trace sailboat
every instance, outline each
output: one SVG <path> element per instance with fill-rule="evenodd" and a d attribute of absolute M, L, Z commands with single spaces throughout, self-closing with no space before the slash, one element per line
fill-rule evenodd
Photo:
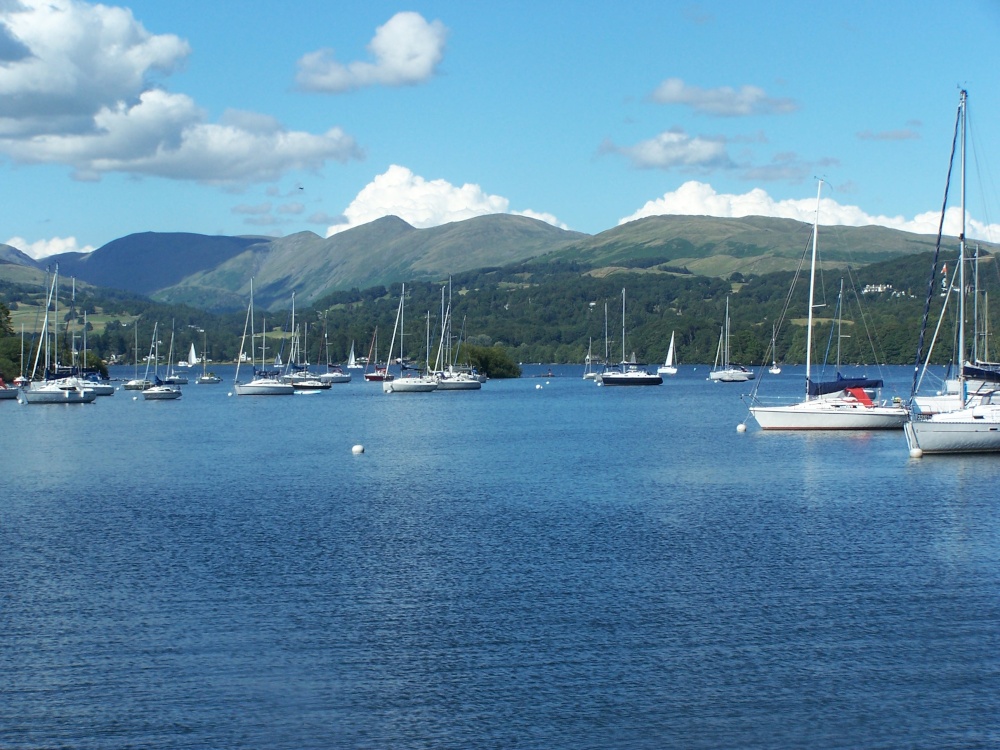
<path fill-rule="evenodd" d="M 208 357 L 207 340 L 207 331 L 203 331 L 203 354 L 201 359 L 202 369 L 202 374 L 196 380 L 196 384 L 217 384 L 222 382 L 222 378 L 207 370 Z M 193 342 L 192 347 L 193 350 Z"/>
<path fill-rule="evenodd" d="M 959 375 L 960 408 L 926 416 L 911 410 L 909 420 L 903 425 L 910 456 L 916 458 L 925 454 L 1000 453 L 1000 394 L 994 390 L 985 391 L 975 400 L 968 400 L 968 383 L 965 368 L 965 242 L 966 202 L 965 190 L 966 180 L 966 134 L 967 90 L 961 90 L 959 107 L 956 122 L 956 135 L 961 135 L 961 230 L 959 234 L 958 284 L 959 294 L 958 337 L 957 347 L 958 359 L 963 365 Z M 926 328 L 927 310 L 926 306 L 921 332 Z M 915 371 L 914 380 L 914 397 L 917 387 L 917 375 Z M 921 361 L 922 353 L 918 347 L 917 361 Z M 938 262 L 936 253 L 932 274 Z"/>
<path fill-rule="evenodd" d="M 377 358 L 377 326 L 373 332 L 373 336 L 363 376 L 366 381 L 373 382 L 381 382 L 392 377 L 387 371 L 387 366 L 379 366 Z"/>
<path fill-rule="evenodd" d="M 813 320 L 820 198 L 823 182 L 819 181 L 817 204 L 813 233 L 807 326 L 806 369 L 805 375 L 806 395 L 805 400 L 787 405 L 764 406 L 757 400 L 756 388 L 751 396 L 750 412 L 763 430 L 856 430 L 899 429 L 907 419 L 907 411 L 899 404 L 888 404 L 877 401 L 877 392 L 882 386 L 882 380 L 861 377 L 843 378 L 838 370 L 836 380 L 825 382 L 815 382 L 811 379 Z"/>
<path fill-rule="evenodd" d="M 405 284 L 402 286 L 399 306 L 397 312 L 396 321 L 389 349 L 390 357 L 395 345 L 397 330 L 400 336 L 399 359 L 401 372 L 399 377 L 388 378 L 382 381 L 383 393 L 410 392 L 428 392 L 436 390 L 438 385 L 436 380 L 428 375 L 414 376 L 405 374 L 407 367 L 403 352 Z"/>
<path fill-rule="evenodd" d="M 299 329 L 295 322 L 295 294 L 293 291 L 292 296 L 291 319 L 292 341 L 288 363 L 284 373 L 280 378 L 282 382 L 291 384 L 297 391 L 306 392 L 311 392 L 330 389 L 331 384 L 328 380 L 324 381 L 309 371 L 307 359 L 303 352 L 306 348 L 305 341 L 300 346 Z"/>
<path fill-rule="evenodd" d="M 22 395 L 25 403 L 32 404 L 71 403 L 93 403 L 97 396 L 95 389 L 87 387 L 85 382 L 76 376 L 59 377 L 60 369 L 58 358 L 58 326 L 52 323 L 52 349 L 55 353 L 50 362 L 49 335 L 50 307 L 53 321 L 58 321 L 58 264 L 54 274 L 46 305 L 41 334 L 41 343 L 36 353 L 29 386 L 23 389 Z M 44 374 L 42 380 L 36 382 L 35 378 L 43 345 L 45 352 Z M 54 373 L 56 377 L 50 377 L 50 373 Z"/>
<path fill-rule="evenodd" d="M 172 326 L 170 342 L 168 352 L 168 365 L 167 374 L 164 379 L 164 383 L 170 385 L 185 385 L 189 383 L 188 376 L 175 372 L 173 362 L 174 340 L 174 325 L 172 321 Z"/>
<path fill-rule="evenodd" d="M 199 360 L 197 356 L 195 346 L 192 341 L 189 348 L 188 358 L 186 360 L 182 360 L 177 363 L 177 367 L 182 368 L 187 368 L 199 364 Z"/>
<path fill-rule="evenodd" d="M 659 374 L 651 374 L 636 363 L 634 351 L 630 359 L 626 360 L 625 352 L 626 348 L 625 340 L 626 300 L 625 287 L 622 291 L 622 361 L 618 366 L 610 367 L 607 364 L 596 380 L 600 385 L 617 386 L 643 386 L 660 385 L 663 381 Z"/>
<path fill-rule="evenodd" d="M 710 380 L 718 382 L 745 382 L 754 379 L 754 373 L 742 365 L 735 365 L 730 363 L 730 332 L 729 299 L 727 295 L 724 323 L 720 331 L 720 337 L 714 366 L 709 376 Z"/>
<path fill-rule="evenodd" d="M 181 389 L 171 384 L 167 384 L 158 377 L 158 363 L 159 359 L 158 348 L 158 324 L 154 324 L 150 353 L 147 359 L 146 379 L 148 379 L 149 362 L 153 361 L 154 371 L 153 384 L 142 391 L 144 400 L 174 400 L 180 398 L 182 394 Z"/>
<path fill-rule="evenodd" d="M 444 289 L 442 286 L 442 319 L 441 338 L 433 371 L 433 376 L 437 382 L 437 391 L 463 391 L 482 390 L 482 381 L 472 366 L 461 366 L 457 364 L 465 329 L 464 321 L 454 351 L 451 346 L 452 336 L 452 308 L 450 298 L 446 309 L 444 305 Z M 428 341 L 428 356 L 430 349 Z"/>
<path fill-rule="evenodd" d="M 594 367 L 595 361 L 592 352 L 592 339 L 590 339 L 588 345 L 588 351 L 584 363 L 585 367 L 584 368 L 583 379 L 594 380 L 596 379 L 598 373 Z"/>
<path fill-rule="evenodd" d="M 772 325 L 772 332 L 771 351 L 772 355 L 772 364 L 768 371 L 773 375 L 777 375 L 781 373 L 781 368 L 776 361 L 776 325 Z"/>
<path fill-rule="evenodd" d="M 262 347 L 261 371 L 257 371 L 255 364 L 255 349 L 253 345 L 253 279 L 250 283 L 250 298 L 245 326 L 241 343 L 240 353 L 234 377 L 234 389 L 237 395 L 292 395 L 296 391 L 290 383 L 283 383 L 263 372 L 265 352 Z M 250 334 L 251 351 L 250 361 L 253 372 L 253 378 L 245 383 L 240 382 L 239 377 L 240 368 L 245 356 L 245 346 L 248 329 Z"/>
<path fill-rule="evenodd" d="M 135 339 L 134 346 L 134 377 L 123 385 L 124 390 L 136 390 L 140 391 L 144 390 L 153 384 L 144 378 L 140 378 L 138 374 L 138 317 L 134 325 L 134 335 Z"/>
<path fill-rule="evenodd" d="M 667 354 L 664 364 L 657 368 L 657 373 L 661 375 L 675 375 L 678 370 L 674 362 L 675 354 L 675 333 L 672 331 Z"/>
<path fill-rule="evenodd" d="M 331 362 L 329 351 L 330 346 L 327 333 L 324 329 L 324 336 L 326 356 L 326 371 L 320 374 L 319 378 L 321 382 L 330 384 L 345 383 L 351 382 L 352 378 L 351 373 L 345 373 L 340 366 Z M 352 343 L 352 354 L 353 352 L 353 341 Z"/>
<path fill-rule="evenodd" d="M 352 339 L 352 342 L 346 366 L 349 369 L 363 369 L 362 365 L 358 363 L 355 354 L 355 343 Z"/>

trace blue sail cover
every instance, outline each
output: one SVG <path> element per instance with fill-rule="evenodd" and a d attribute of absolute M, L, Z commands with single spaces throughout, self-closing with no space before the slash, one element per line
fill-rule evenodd
<path fill-rule="evenodd" d="M 991 383 L 1000 383 L 1000 365 L 993 363 L 977 362 L 976 364 L 966 363 L 962 369 L 963 374 L 966 379 L 980 380 Z"/>
<path fill-rule="evenodd" d="M 884 385 L 882 379 L 873 379 L 861 377 L 851 378 L 844 378 L 838 371 L 836 380 L 830 381 L 814 382 L 810 379 L 807 379 L 807 391 L 809 396 L 819 396 L 833 393 L 850 388 L 860 388 L 865 389 L 880 388 Z"/>

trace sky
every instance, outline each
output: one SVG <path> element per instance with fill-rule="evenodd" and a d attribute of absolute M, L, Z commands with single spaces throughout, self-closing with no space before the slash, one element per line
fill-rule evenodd
<path fill-rule="evenodd" d="M 967 233 L 970 238 L 1000 243 L 1000 204 L 994 165 L 1000 158 L 1000 67 L 995 50 L 1000 31 L 998 0 L 890 0 L 830 3 L 774 2 L 562 1 L 355 3 L 320 0 L 146 0 L 101 4 L 72 0 L 0 0 L 0 239 L 38 259 L 58 252 L 89 251 L 131 233 L 148 231 L 283 236 L 307 230 L 325 237 L 386 215 L 397 215 L 416 227 L 430 227 L 491 213 L 519 214 L 592 235 L 648 215 L 772 216 L 814 221 L 818 180 L 822 180 L 821 225 L 878 225 L 930 234 L 937 233 L 961 88 L 969 90 Z M 953 189 L 946 232 L 957 234 L 960 223 L 958 192 Z"/>

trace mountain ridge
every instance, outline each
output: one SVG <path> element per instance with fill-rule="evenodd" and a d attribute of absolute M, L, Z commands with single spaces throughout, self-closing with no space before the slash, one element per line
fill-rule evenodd
<path fill-rule="evenodd" d="M 287 307 L 293 290 L 304 305 L 332 292 L 383 286 L 403 281 L 438 280 L 456 273 L 523 262 L 538 264 L 570 262 L 585 272 L 620 267 L 681 270 L 697 275 L 728 278 L 737 273 L 747 276 L 795 269 L 811 243 L 812 225 L 794 220 L 758 216 L 737 218 L 679 215 L 654 216 L 632 221 L 593 235 L 563 229 L 529 217 L 493 213 L 429 228 L 416 228 L 397 216 L 387 216 L 324 238 L 308 230 L 281 237 L 208 235 L 180 232 L 142 232 L 116 239 L 90 253 L 67 253 L 35 261 L 14 247 L 0 247 L 0 263 L 41 268 L 59 263 L 61 276 L 74 277 L 91 284 L 142 294 L 160 302 L 183 304 L 210 310 L 232 310 L 245 306 L 253 278 L 255 302 L 262 308 Z M 823 267 L 859 266 L 933 250 L 937 238 L 880 227 L 820 226 L 819 243 Z M 946 238 L 947 247 L 958 247 L 955 238 Z M 980 243 L 991 253 L 996 248 Z"/>

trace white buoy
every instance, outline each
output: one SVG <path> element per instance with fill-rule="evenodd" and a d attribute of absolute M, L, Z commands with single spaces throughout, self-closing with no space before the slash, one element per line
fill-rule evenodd
<path fill-rule="evenodd" d="M 740 423 L 737 427 L 737 432 L 740 433 L 744 433 L 746 430 L 746 424 L 744 423 Z"/>
<path fill-rule="evenodd" d="M 363 445 L 357 444 L 352 447 L 352 454 L 356 455 L 363 454 L 365 450 Z"/>
<path fill-rule="evenodd" d="M 231 397 L 233 394 L 232 392 L 228 392 L 227 395 L 227 397 Z"/>
<path fill-rule="evenodd" d="M 923 454 L 923 450 L 918 447 L 910 448 L 909 455 L 912 458 L 921 458 Z"/>
<path fill-rule="evenodd" d="M 132 399 L 134 401 L 138 400 L 137 399 L 137 396 L 133 396 Z"/>
<path fill-rule="evenodd" d="M 540 384 L 536 384 L 535 386 L 536 390 L 538 389 L 542 389 L 542 385 Z"/>

